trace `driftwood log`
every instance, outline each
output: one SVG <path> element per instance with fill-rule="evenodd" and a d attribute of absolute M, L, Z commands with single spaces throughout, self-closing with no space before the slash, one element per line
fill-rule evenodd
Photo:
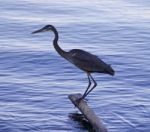
<path fill-rule="evenodd" d="M 77 100 L 83 96 L 80 94 L 72 94 L 70 95 L 68 97 L 72 102 L 80 111 L 89 122 L 93 127 L 96 132 L 107 132 L 107 130 L 100 119 L 101 118 L 98 118 L 92 109 L 87 105 L 86 101 L 82 100 L 81 100 L 79 104 Z"/>

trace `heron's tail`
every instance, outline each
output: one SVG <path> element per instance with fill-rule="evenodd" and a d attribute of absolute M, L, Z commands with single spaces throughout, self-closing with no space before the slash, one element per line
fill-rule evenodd
<path fill-rule="evenodd" d="M 111 66 L 112 65 L 108 65 L 108 67 L 107 67 L 105 72 L 108 74 L 112 75 L 113 77 L 115 74 L 115 72 Z"/>

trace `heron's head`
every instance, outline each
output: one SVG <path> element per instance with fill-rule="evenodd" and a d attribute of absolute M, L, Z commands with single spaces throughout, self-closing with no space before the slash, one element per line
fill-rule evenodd
<path fill-rule="evenodd" d="M 40 32 L 53 31 L 55 30 L 54 26 L 50 25 L 47 25 L 42 28 L 31 33 L 33 34 L 40 33 Z"/>

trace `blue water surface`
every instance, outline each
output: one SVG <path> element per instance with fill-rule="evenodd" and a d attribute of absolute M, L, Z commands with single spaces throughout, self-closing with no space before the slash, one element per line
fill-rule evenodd
<path fill-rule="evenodd" d="M 52 33 L 47 33 L 32 35 L 31 32 L 48 24 L 54 25 L 58 30 L 60 38 L 59 43 L 62 48 L 67 51 L 74 48 L 83 49 L 98 56 L 107 63 L 112 65 L 116 72 L 114 78 L 108 75 L 95 73 L 93 75 L 98 85 L 91 94 L 87 97 L 88 103 L 102 120 L 107 128 L 111 132 L 150 132 L 150 126 L 150 57 L 150 1 L 146 0 L 141 1 L 139 0 L 106 0 L 81 1 L 77 0 L 58 0 L 52 1 L 44 0 L 40 1 L 32 0 L 2 0 L 0 3 L 0 66 L 0 132 L 63 132 L 87 132 L 78 123 L 71 120 L 68 115 L 77 111 L 67 97 L 69 94 L 78 93 L 83 93 L 86 87 L 88 82 L 86 74 L 78 69 L 67 61 L 60 57 L 55 50 L 52 43 L 54 36 Z"/>

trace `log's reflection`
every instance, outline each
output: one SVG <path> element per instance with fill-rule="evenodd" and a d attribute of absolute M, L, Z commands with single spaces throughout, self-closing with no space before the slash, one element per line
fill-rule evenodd
<path fill-rule="evenodd" d="M 84 116 L 83 114 L 77 113 L 70 113 L 69 116 L 70 119 L 78 123 L 80 128 L 81 129 L 88 130 L 90 132 L 95 132 L 92 126 L 89 122 Z"/>

